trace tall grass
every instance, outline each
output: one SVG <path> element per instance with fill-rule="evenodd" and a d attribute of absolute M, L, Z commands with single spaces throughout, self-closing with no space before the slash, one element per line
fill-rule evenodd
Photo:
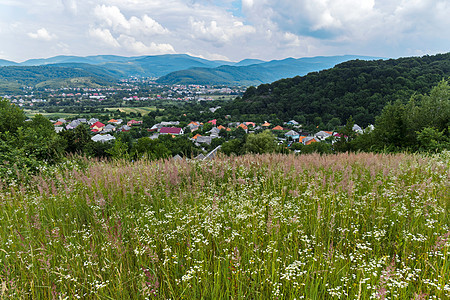
<path fill-rule="evenodd" d="M 332 298 L 367 299 L 450 299 L 450 241 L 449 154 L 433 158 L 411 155 L 344 154 L 326 156 L 314 155 L 301 156 L 269 155 L 222 158 L 207 162 L 189 161 L 89 162 L 86 167 L 44 169 L 25 186 L 14 182 L 2 185 L 0 199 L 0 298 L 55 299 L 202 299 L 328 299 Z"/>

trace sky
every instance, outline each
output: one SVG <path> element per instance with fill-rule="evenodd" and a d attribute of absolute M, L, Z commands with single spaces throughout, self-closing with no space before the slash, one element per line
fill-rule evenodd
<path fill-rule="evenodd" d="M 353 54 L 392 58 L 450 52 L 450 0 L 224 0 L 0 0 L 0 58 L 20 62 L 34 58 L 44 58 L 60 55 L 86 56 L 103 54 L 129 56 L 169 54 L 187 54 L 208 59 L 238 61 L 248 58 L 268 60 L 276 59 Z"/>

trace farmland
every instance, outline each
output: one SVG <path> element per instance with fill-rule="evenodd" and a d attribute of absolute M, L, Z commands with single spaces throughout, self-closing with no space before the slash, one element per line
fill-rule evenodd
<path fill-rule="evenodd" d="M 211 161 L 162 160 L 156 161 L 105 161 L 76 158 L 61 165 L 41 168 L 39 176 L 16 175 L 20 178 L 1 183 L 0 196 L 0 298 L 61 299 L 89 298 L 102 299 L 143 299 L 151 297 L 159 299 L 328 299 L 332 298 L 369 299 L 397 298 L 402 299 L 448 299 L 450 295 L 450 244 L 449 151 L 436 156 L 367 154 L 307 155 L 248 155 L 237 157 L 220 157 Z"/>
<path fill-rule="evenodd" d="M 156 111 L 156 107 L 152 106 L 148 107 L 114 107 L 106 108 L 106 110 L 111 111 L 115 111 L 119 110 L 120 112 L 124 112 L 128 114 L 133 113 L 137 114 L 141 114 L 143 116 L 148 114 L 149 112 Z"/>

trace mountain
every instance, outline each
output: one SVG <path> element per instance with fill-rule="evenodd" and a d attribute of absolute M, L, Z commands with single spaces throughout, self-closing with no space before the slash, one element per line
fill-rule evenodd
<path fill-rule="evenodd" d="M 241 62 L 242 66 L 221 66 L 214 68 L 194 68 L 183 70 L 173 72 L 159 78 L 158 82 L 164 84 L 199 84 L 222 85 L 252 85 L 271 82 L 282 78 L 291 77 L 299 75 L 305 75 L 310 72 L 317 71 L 330 68 L 339 63 L 353 59 L 364 59 L 366 60 L 377 59 L 372 57 L 346 55 L 346 56 L 317 57 L 296 59 L 290 58 L 265 62 L 259 61 L 255 64 L 246 65 L 245 61 Z"/>
<path fill-rule="evenodd" d="M 138 57 L 127 57 L 111 55 L 102 55 L 81 57 L 79 56 L 68 56 L 60 55 L 62 56 L 57 56 L 49 58 L 35 59 L 30 59 L 19 64 L 25 66 L 38 66 L 55 64 L 68 63 L 77 63 L 92 64 L 96 65 L 111 62 L 126 62 L 132 60 L 140 58 Z"/>
<path fill-rule="evenodd" d="M 66 66 L 58 65 L 30 66 L 12 66 L 0 67 L 0 92 L 17 92 L 23 86 L 34 86 L 38 88 L 81 87 L 93 87 L 108 86 L 117 82 L 117 78 L 110 73 L 98 67 L 83 64 L 71 65 Z"/>
<path fill-rule="evenodd" d="M 0 67 L 3 66 L 11 66 L 18 65 L 17 63 L 12 61 L 1 59 L 0 60 Z"/>
<path fill-rule="evenodd" d="M 256 64 L 264 63 L 265 61 L 257 59 L 245 59 L 241 61 L 234 64 L 232 65 L 237 66 L 246 66 Z"/>
<path fill-rule="evenodd" d="M 366 126 L 374 121 L 388 102 L 399 100 L 407 102 L 413 94 L 425 94 L 440 81 L 450 76 L 450 53 L 431 56 L 415 57 L 373 61 L 353 60 L 339 64 L 332 68 L 318 72 L 312 72 L 305 76 L 299 76 L 253 87 L 248 88 L 243 96 L 229 103 L 220 110 L 223 114 L 244 115 L 246 119 L 264 118 L 273 115 L 282 120 L 289 120 L 294 119 L 300 123 L 323 127 L 332 123 L 343 124 L 351 115 L 354 121 L 361 126 Z M 312 59 L 308 61 L 321 64 L 321 59 Z"/>

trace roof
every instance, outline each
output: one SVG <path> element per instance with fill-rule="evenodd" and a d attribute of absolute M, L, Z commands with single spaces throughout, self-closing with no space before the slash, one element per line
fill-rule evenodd
<path fill-rule="evenodd" d="M 106 125 L 98 121 L 96 122 L 95 123 L 91 125 L 91 128 L 95 127 L 100 128 L 104 127 Z"/>
<path fill-rule="evenodd" d="M 218 120 L 214 119 L 207 122 L 210 123 L 214 125 L 216 125 L 217 121 Z"/>
<path fill-rule="evenodd" d="M 63 122 L 59 121 L 55 123 L 54 122 L 54 126 L 59 126 L 63 124 Z"/>
<path fill-rule="evenodd" d="M 182 128 L 170 127 L 163 127 L 160 129 L 160 133 L 163 134 L 181 134 L 182 130 Z"/>
<path fill-rule="evenodd" d="M 306 136 L 300 136 L 299 138 L 299 142 L 303 142 L 304 139 L 308 137 Z"/>
<path fill-rule="evenodd" d="M 107 122 L 109 123 L 114 123 L 118 121 L 116 119 L 112 119 Z"/>
<path fill-rule="evenodd" d="M 284 128 L 278 125 L 278 126 L 275 127 L 271 130 L 284 130 Z"/>
<path fill-rule="evenodd" d="M 217 127 L 219 130 L 226 129 L 224 126 L 220 125 Z"/>
<path fill-rule="evenodd" d="M 300 134 L 294 131 L 295 130 L 291 130 L 286 133 L 284 134 L 287 136 L 295 136 Z"/>
<path fill-rule="evenodd" d="M 196 139 L 201 136 L 200 134 L 196 134 L 193 138 L 194 139 Z"/>
<path fill-rule="evenodd" d="M 269 127 L 271 124 L 267 122 L 266 122 L 260 126 Z"/>
<path fill-rule="evenodd" d="M 243 123 L 239 125 L 238 128 L 240 127 L 241 128 L 245 130 L 246 130 L 249 128 L 244 124 Z"/>

